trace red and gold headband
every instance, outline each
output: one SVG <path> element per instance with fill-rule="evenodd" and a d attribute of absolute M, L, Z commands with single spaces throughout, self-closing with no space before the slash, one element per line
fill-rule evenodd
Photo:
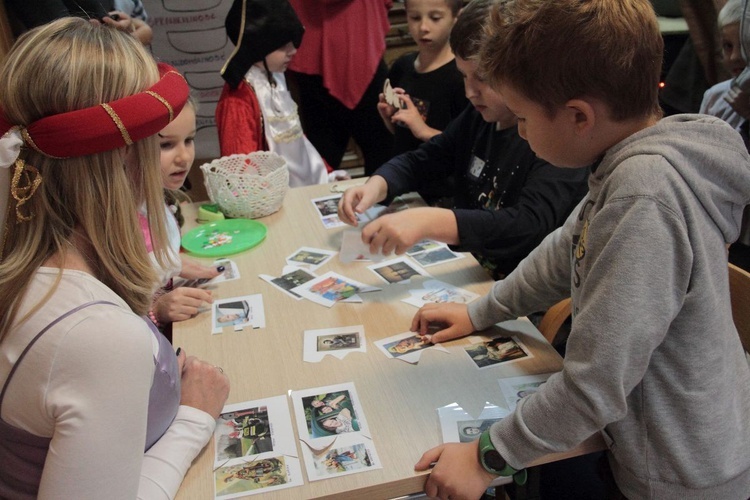
<path fill-rule="evenodd" d="M 110 102 L 87 108 L 45 117 L 25 127 L 17 127 L 24 143 L 40 153 L 51 158 L 61 158 L 78 157 L 111 150 L 130 145 L 137 141 L 157 133 L 177 116 L 188 98 L 189 88 L 184 78 L 173 68 L 160 62 L 159 67 L 162 78 L 148 90 Z M 0 137 L 15 127 L 5 117 L 0 109 Z"/>

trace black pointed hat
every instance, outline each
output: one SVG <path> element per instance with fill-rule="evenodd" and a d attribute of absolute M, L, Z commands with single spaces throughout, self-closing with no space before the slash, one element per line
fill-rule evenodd
<path fill-rule="evenodd" d="M 233 89 L 237 87 L 253 64 L 264 59 L 266 55 L 280 48 L 289 42 L 293 43 L 295 47 L 299 47 L 305 29 L 287 0 L 234 0 L 225 20 L 226 34 L 236 47 L 229 57 L 221 71 L 222 76 Z"/>

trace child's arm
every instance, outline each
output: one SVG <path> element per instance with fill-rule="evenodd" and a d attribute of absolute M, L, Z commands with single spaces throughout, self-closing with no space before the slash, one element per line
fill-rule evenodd
<path fill-rule="evenodd" d="M 252 89 L 245 82 L 241 82 L 237 89 L 232 90 L 226 84 L 218 103 L 215 114 L 215 118 L 219 139 L 221 156 L 227 156 L 233 154 L 245 154 L 265 149 L 265 145 L 261 111 L 256 97 Z"/>

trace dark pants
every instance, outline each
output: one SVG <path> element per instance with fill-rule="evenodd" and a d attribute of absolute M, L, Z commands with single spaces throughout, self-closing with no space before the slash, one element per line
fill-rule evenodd
<path fill-rule="evenodd" d="M 382 60 L 376 73 L 360 101 L 354 109 L 349 109 L 331 95 L 324 86 L 320 75 L 310 75 L 288 71 L 288 77 L 295 85 L 299 101 L 299 112 L 304 133 L 328 164 L 337 169 L 340 164 L 351 136 L 362 151 L 364 158 L 365 175 L 370 175 L 381 165 L 392 157 L 393 137 L 383 123 L 377 109 L 378 96 L 382 91 L 383 84 L 387 74 L 387 66 Z"/>

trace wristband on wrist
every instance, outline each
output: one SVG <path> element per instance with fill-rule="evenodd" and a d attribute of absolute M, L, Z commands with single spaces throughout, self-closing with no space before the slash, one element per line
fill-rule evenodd
<path fill-rule="evenodd" d="M 490 436 L 489 429 L 481 433 L 479 440 L 479 446 L 478 450 L 480 463 L 485 470 L 490 473 L 499 476 L 512 476 L 515 483 L 519 485 L 525 484 L 527 479 L 527 473 L 525 469 L 517 470 L 510 466 L 503 458 L 493 445 Z"/>

